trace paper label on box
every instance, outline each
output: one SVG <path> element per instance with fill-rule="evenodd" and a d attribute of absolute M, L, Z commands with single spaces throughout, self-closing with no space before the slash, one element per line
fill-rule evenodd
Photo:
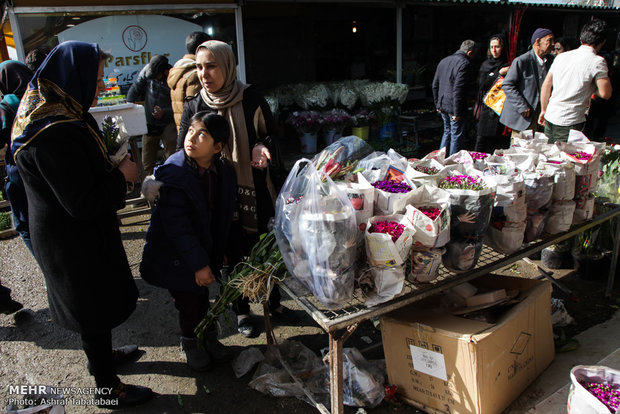
<path fill-rule="evenodd" d="M 444 356 L 443 354 L 432 351 L 412 345 L 410 345 L 410 350 L 414 367 L 414 370 L 427 374 L 447 382 L 447 375 Z"/>

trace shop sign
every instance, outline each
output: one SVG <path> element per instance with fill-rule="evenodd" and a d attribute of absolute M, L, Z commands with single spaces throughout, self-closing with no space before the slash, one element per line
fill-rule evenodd
<path fill-rule="evenodd" d="M 153 55 L 160 54 L 166 55 L 172 65 L 187 52 L 185 46 L 185 39 L 188 34 L 195 31 L 202 31 L 201 26 L 174 17 L 154 15 L 124 15 L 120 16 L 110 16 L 94 19 L 72 27 L 58 34 L 59 42 L 75 40 L 98 43 L 103 51 L 109 52 L 112 56 L 106 63 L 105 77 L 116 78 L 119 85 L 124 89 L 128 88 Z"/>

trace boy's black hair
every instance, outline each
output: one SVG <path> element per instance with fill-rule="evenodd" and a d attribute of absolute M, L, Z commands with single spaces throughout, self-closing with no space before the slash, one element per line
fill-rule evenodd
<path fill-rule="evenodd" d="M 190 120 L 190 124 L 196 121 L 202 122 L 213 139 L 215 143 L 221 142 L 225 145 L 228 141 L 230 136 L 230 127 L 228 121 L 222 116 L 214 112 L 202 111 L 193 115 Z"/>
<path fill-rule="evenodd" d="M 192 32 L 187 36 L 186 41 L 186 48 L 189 54 L 195 54 L 197 49 L 199 45 L 211 39 L 211 35 L 210 37 L 207 33 L 201 32 Z"/>

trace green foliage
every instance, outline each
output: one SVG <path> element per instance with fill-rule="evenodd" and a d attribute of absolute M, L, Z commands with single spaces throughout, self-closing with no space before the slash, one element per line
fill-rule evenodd
<path fill-rule="evenodd" d="M 10 212 L 0 212 L 0 231 L 6 230 L 11 228 L 12 227 L 11 214 Z"/>

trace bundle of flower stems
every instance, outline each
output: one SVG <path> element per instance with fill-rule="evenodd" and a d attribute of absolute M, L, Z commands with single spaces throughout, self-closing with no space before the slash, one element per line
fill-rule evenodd
<path fill-rule="evenodd" d="M 275 282 L 284 280 L 288 272 L 277 244 L 274 232 L 271 231 L 260 236 L 260 240 L 253 247 L 249 256 L 243 261 L 237 264 L 229 275 L 227 284 L 223 288 L 220 295 L 216 299 L 203 319 L 195 329 L 198 341 L 201 345 L 206 346 L 206 334 L 212 324 L 217 322 L 219 315 L 225 312 L 228 306 L 232 303 L 241 295 L 248 298 L 254 303 L 261 303 L 267 300 Z"/>

